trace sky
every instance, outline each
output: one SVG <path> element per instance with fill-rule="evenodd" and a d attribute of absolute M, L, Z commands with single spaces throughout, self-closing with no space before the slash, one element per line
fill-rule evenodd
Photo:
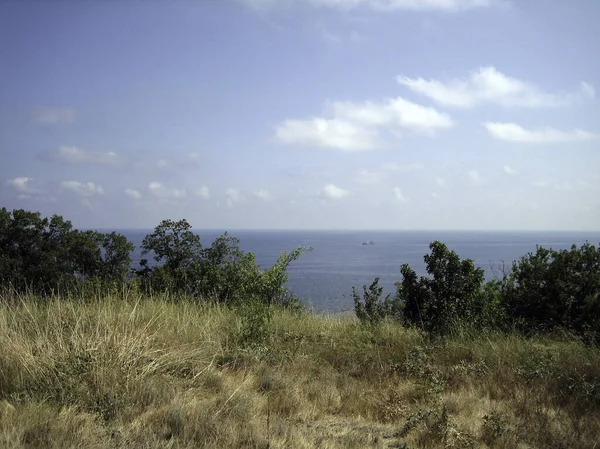
<path fill-rule="evenodd" d="M 153 228 L 163 219 L 186 219 L 197 229 L 600 230 L 600 26 L 600 2 L 593 0 L 226 0 L 25 1 L 0 1 L 0 207 L 40 211 L 44 215 L 60 214 L 83 228 Z"/>

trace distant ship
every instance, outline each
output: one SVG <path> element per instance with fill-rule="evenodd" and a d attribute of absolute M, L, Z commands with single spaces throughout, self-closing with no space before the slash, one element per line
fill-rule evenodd
<path fill-rule="evenodd" d="M 363 242 L 362 245 L 372 245 L 375 243 L 372 241 L 365 241 L 367 242 Z"/>

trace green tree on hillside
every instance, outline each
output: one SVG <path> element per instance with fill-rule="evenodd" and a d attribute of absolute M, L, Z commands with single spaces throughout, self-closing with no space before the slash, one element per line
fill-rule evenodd
<path fill-rule="evenodd" d="M 587 243 L 578 248 L 574 244 L 570 250 L 555 250 L 538 247 L 535 253 L 530 253 L 516 261 L 509 276 L 506 291 L 503 296 L 504 304 L 508 314 L 520 328 L 528 332 L 564 328 L 591 339 L 600 340 L 600 247 Z"/>
<path fill-rule="evenodd" d="M 0 211 L 0 282 L 20 291 L 31 290 L 36 293 L 66 292 L 78 285 L 81 281 L 97 278 L 102 282 L 119 280 L 123 281 L 129 270 L 130 256 L 133 246 L 125 237 L 115 233 L 106 235 L 95 231 L 81 231 L 73 229 L 71 222 L 57 215 L 44 219 L 39 212 L 32 212 L 19 209 L 10 212 L 3 207 Z"/>
<path fill-rule="evenodd" d="M 403 315 L 405 322 L 419 326 L 428 331 L 445 334 L 455 325 L 461 323 L 473 323 L 479 318 L 485 305 L 481 303 L 486 298 L 483 294 L 484 270 L 476 268 L 472 260 L 468 259 L 461 261 L 458 255 L 441 242 L 435 241 L 430 244 L 431 253 L 423 256 L 429 277 L 420 277 L 406 264 L 401 266 L 402 281 L 397 283 L 397 300 L 404 303 Z"/>

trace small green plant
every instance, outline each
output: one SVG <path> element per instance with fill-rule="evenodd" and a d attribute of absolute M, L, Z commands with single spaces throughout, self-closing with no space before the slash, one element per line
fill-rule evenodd
<path fill-rule="evenodd" d="M 258 298 L 254 297 L 246 301 L 242 302 L 239 308 L 241 313 L 241 319 L 240 340 L 243 346 L 251 346 L 262 345 L 268 338 L 270 331 L 270 324 L 274 310 Z"/>
<path fill-rule="evenodd" d="M 390 294 L 386 295 L 383 299 L 383 287 L 379 287 L 379 277 L 377 277 L 368 288 L 365 284 L 363 287 L 363 296 L 360 295 L 357 289 L 353 287 L 352 292 L 355 308 L 355 313 L 360 322 L 366 324 L 375 325 L 382 321 L 385 317 L 392 317 L 397 318 L 400 316 L 401 308 L 398 302 L 393 300 Z"/>

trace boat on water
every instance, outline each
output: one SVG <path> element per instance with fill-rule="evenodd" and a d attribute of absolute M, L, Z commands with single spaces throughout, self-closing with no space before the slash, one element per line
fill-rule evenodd
<path fill-rule="evenodd" d="M 365 241 L 367 242 L 363 242 L 362 245 L 372 245 L 375 243 L 372 241 Z"/>

